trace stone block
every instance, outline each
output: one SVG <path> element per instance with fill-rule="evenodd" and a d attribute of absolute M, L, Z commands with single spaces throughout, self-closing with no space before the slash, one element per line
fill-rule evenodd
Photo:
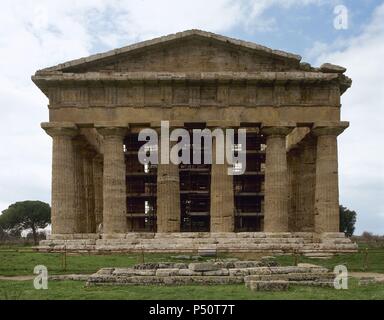
<path fill-rule="evenodd" d="M 334 287 L 334 285 L 333 281 L 326 280 L 324 281 L 289 281 L 289 284 L 292 285 L 306 286 L 319 287 Z"/>
<path fill-rule="evenodd" d="M 325 232 L 321 234 L 321 238 L 323 239 L 332 238 L 345 238 L 345 234 L 342 232 Z"/>
<path fill-rule="evenodd" d="M 179 275 L 182 276 L 198 276 L 202 275 L 202 272 L 192 271 L 194 270 L 188 269 L 180 269 L 179 271 Z"/>
<path fill-rule="evenodd" d="M 249 286 L 249 288 L 253 291 L 285 291 L 289 289 L 289 282 L 287 281 L 282 280 L 264 281 L 259 280 L 257 281 L 250 281 Z"/>
<path fill-rule="evenodd" d="M 220 269 L 212 271 L 204 271 L 202 274 L 205 276 L 228 276 L 229 274 L 229 273 L 228 269 L 227 269 L 224 268 Z"/>
<path fill-rule="evenodd" d="M 248 269 L 234 268 L 232 269 L 228 269 L 230 277 L 231 276 L 239 276 L 243 277 L 249 275 L 249 271 Z"/>
<path fill-rule="evenodd" d="M 102 239 L 107 239 L 105 240 L 112 239 L 124 239 L 126 238 L 126 234 L 122 233 L 115 233 L 111 234 L 102 234 Z"/>
<path fill-rule="evenodd" d="M 250 275 L 245 277 L 244 280 L 247 284 L 248 283 L 251 281 L 268 281 L 281 280 L 288 281 L 289 279 L 289 275 L 287 274 L 259 274 L 257 275 Z"/>
<path fill-rule="evenodd" d="M 234 267 L 237 268 L 251 268 L 261 266 L 261 262 L 259 261 L 236 261 L 238 262 L 234 262 Z"/>
<path fill-rule="evenodd" d="M 213 262 L 221 268 L 227 268 L 225 269 L 235 268 L 235 264 L 234 262 L 226 261 L 219 261 L 217 262 Z"/>
<path fill-rule="evenodd" d="M 175 276 L 179 275 L 179 273 L 180 269 L 172 268 L 170 269 L 157 269 L 156 272 L 156 276 L 158 277 L 162 277 Z"/>
<path fill-rule="evenodd" d="M 160 262 L 162 263 L 158 263 L 157 266 L 158 269 L 176 269 L 176 266 L 175 268 L 174 263 L 170 262 Z"/>
<path fill-rule="evenodd" d="M 237 234 L 233 232 L 212 232 L 211 234 L 210 232 L 210 237 L 213 238 L 223 238 L 232 239 L 237 237 Z"/>
<path fill-rule="evenodd" d="M 140 270 L 149 269 L 158 269 L 159 267 L 159 263 L 150 263 L 152 262 L 148 263 L 137 264 L 132 267 L 135 269 L 142 269 Z M 166 266 L 168 267 L 166 268 L 168 268 L 170 264 Z"/>
<path fill-rule="evenodd" d="M 253 267 L 251 268 L 247 268 L 249 276 L 250 275 L 267 275 L 272 273 L 269 267 Z"/>
<path fill-rule="evenodd" d="M 214 271 L 220 269 L 220 267 L 214 263 L 206 262 L 202 262 L 200 263 L 190 263 L 189 265 L 189 269 L 193 271 L 197 271 L 201 272 L 208 271 Z"/>
<path fill-rule="evenodd" d="M 213 247 L 199 247 L 198 250 L 198 254 L 201 256 L 208 256 L 208 257 L 212 256 L 216 256 L 217 254 L 217 247 L 215 246 Z"/>
<path fill-rule="evenodd" d="M 113 272 L 112 274 L 118 276 L 152 276 L 156 275 L 156 271 L 154 268 L 153 270 L 147 269 L 143 269 L 123 268 L 116 268 Z"/>
<path fill-rule="evenodd" d="M 298 267 L 309 268 L 321 268 L 321 266 L 315 264 L 307 263 L 298 263 L 297 265 Z"/>
<path fill-rule="evenodd" d="M 108 275 L 112 274 L 115 269 L 116 268 L 103 268 L 99 270 L 98 269 L 97 274 L 104 275 Z"/>
<path fill-rule="evenodd" d="M 51 234 L 49 238 L 51 240 L 72 240 L 73 238 L 73 234 Z"/>

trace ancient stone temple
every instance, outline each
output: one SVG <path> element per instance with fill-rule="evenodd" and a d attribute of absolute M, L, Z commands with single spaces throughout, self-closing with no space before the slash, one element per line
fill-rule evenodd
<path fill-rule="evenodd" d="M 49 99 L 49 122 L 42 123 L 42 127 L 52 138 L 52 236 L 41 244 L 41 248 L 61 248 L 126 251 L 143 250 L 182 251 L 206 249 L 256 251 L 291 251 L 314 252 L 355 250 L 355 246 L 339 232 L 338 171 L 337 138 L 349 125 L 340 119 L 340 96 L 351 86 L 351 80 L 344 75 L 345 68 L 329 64 L 316 68 L 301 61 L 301 56 L 198 30 L 191 30 L 143 42 L 37 71 L 32 80 Z M 190 131 L 197 128 L 246 128 L 246 150 L 238 150 L 246 153 L 247 165 L 243 175 L 227 175 L 227 164 L 141 164 L 138 160 L 138 151 L 144 142 L 138 141 L 138 134 L 144 127 L 159 130 L 161 121 L 169 121 L 171 128 L 184 128 Z M 160 152 L 159 147 L 152 152 Z"/>

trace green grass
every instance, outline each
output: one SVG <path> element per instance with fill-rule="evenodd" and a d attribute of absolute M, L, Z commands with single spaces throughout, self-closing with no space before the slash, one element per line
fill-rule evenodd
<path fill-rule="evenodd" d="M 330 288 L 292 287 L 286 292 L 264 292 L 260 293 L 252 292 L 242 285 L 198 286 L 194 285 L 184 286 L 128 286 L 124 287 L 114 286 L 85 288 L 83 281 L 49 281 L 49 290 L 35 290 L 31 281 L 18 281 L 0 280 L 0 299 L 140 299 L 230 299 L 384 299 L 384 285 L 372 285 L 359 287 L 356 279 L 350 279 L 349 290 L 337 290 Z M 36 265 L 43 265 L 47 266 L 49 274 L 92 273 L 103 267 L 128 267 L 143 261 L 142 254 L 78 255 L 67 255 L 66 270 L 63 264 L 63 254 L 55 253 L 38 253 L 27 247 L 0 247 L 0 276 L 33 275 L 33 270 Z M 303 257 L 298 258 L 298 262 L 305 262 L 318 264 L 333 269 L 334 265 L 342 264 L 346 265 L 349 271 L 384 272 L 384 248 L 370 248 L 368 252 L 368 260 L 365 259 L 365 250 L 358 253 L 338 255 L 326 260 L 311 259 Z M 170 258 L 175 254 L 144 254 L 144 262 L 181 261 Z M 295 261 L 295 256 L 277 256 L 278 262 L 283 265 L 293 265 Z M 241 259 L 250 259 L 253 257 L 244 255 Z"/>
<path fill-rule="evenodd" d="M 309 263 L 321 265 L 328 268 L 332 270 L 337 265 L 345 265 L 350 272 L 373 272 L 384 273 L 384 248 L 375 248 L 369 250 L 367 257 L 364 250 L 359 251 L 358 253 L 348 254 L 340 254 L 336 255 L 329 259 L 313 259 L 302 256 L 298 256 L 297 262 L 302 263 Z M 293 265 L 295 262 L 295 256 L 277 256 L 276 258 L 278 262 L 282 265 Z"/>
<path fill-rule="evenodd" d="M 129 267 L 135 264 L 143 262 L 143 257 L 141 253 L 132 254 L 88 255 L 90 254 L 75 255 L 68 254 L 66 257 L 66 265 L 63 261 L 63 254 L 59 253 L 40 253 L 29 250 L 8 250 L 4 251 L 0 250 L 0 276 L 25 275 L 33 275 L 33 270 L 36 265 L 43 265 L 47 267 L 49 274 L 69 274 L 73 273 L 78 274 L 88 274 L 93 273 L 104 267 Z M 144 262 L 164 262 L 168 261 L 179 262 L 186 262 L 184 261 L 170 258 L 176 254 L 144 254 Z"/>
<path fill-rule="evenodd" d="M 68 299 L 85 300 L 103 299 L 108 300 L 127 299 L 144 300 L 149 299 L 160 300 L 164 299 L 179 300 L 183 300 L 187 299 L 198 300 L 212 299 L 214 300 L 237 299 L 241 300 L 256 299 L 333 299 L 384 299 L 384 286 L 374 285 L 359 287 L 355 279 L 349 281 L 349 290 L 338 290 L 330 288 L 292 287 L 287 292 L 253 292 L 242 285 L 226 285 L 204 286 L 191 285 L 185 286 L 129 286 L 121 287 L 117 286 L 99 287 L 94 287 L 86 288 L 82 282 L 70 281 L 50 281 L 48 290 L 36 290 L 33 288 L 32 281 L 23 281 L 19 282 L 9 281 L 0 281 L 0 300 L 5 299 L 53 300 L 57 299 L 64 300 Z"/>
<path fill-rule="evenodd" d="M 132 254 L 88 255 L 90 254 L 72 255 L 67 255 L 65 265 L 63 261 L 63 254 L 59 253 L 39 253 L 34 251 L 29 248 L 21 247 L 4 249 L 0 247 L 0 276 L 25 275 L 32 275 L 35 265 L 43 265 L 47 267 L 50 274 L 93 273 L 103 267 L 129 267 L 135 264 L 143 262 L 143 257 L 142 253 Z M 356 271 L 379 272 L 384 273 L 384 248 L 373 248 L 368 250 L 368 259 L 365 258 L 365 251 L 363 250 L 357 253 L 336 255 L 330 259 L 322 260 L 303 257 L 298 257 L 298 262 L 315 263 L 331 269 L 340 264 L 346 265 L 349 271 Z M 144 254 L 144 262 L 174 261 L 189 262 L 170 258 L 176 254 L 155 254 Z M 295 256 L 277 256 L 277 261 L 282 265 L 293 265 L 295 262 Z M 252 259 L 245 255 L 241 259 Z M 225 257 L 231 257 L 227 253 Z"/>

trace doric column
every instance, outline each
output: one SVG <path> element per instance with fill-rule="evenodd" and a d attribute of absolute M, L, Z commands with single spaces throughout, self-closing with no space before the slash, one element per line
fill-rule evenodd
<path fill-rule="evenodd" d="M 86 233 L 96 233 L 95 203 L 94 181 L 93 172 L 93 159 L 97 153 L 88 145 L 82 152 L 83 156 L 83 162 L 84 184 L 85 206 L 85 225 Z"/>
<path fill-rule="evenodd" d="M 109 235 L 126 233 L 127 229 L 126 204 L 126 172 L 125 159 L 123 147 L 123 140 L 126 134 L 127 126 L 114 126 L 96 125 L 97 130 L 103 137 L 104 170 L 103 171 L 103 231 L 104 235 Z"/>
<path fill-rule="evenodd" d="M 330 232 L 339 232 L 339 202 L 338 179 L 338 166 L 337 143 L 337 136 L 345 130 L 349 126 L 349 122 L 325 123 L 319 123 L 314 124 L 312 131 L 317 138 L 316 159 L 316 172 L 315 195 L 315 230 L 317 233 Z"/>
<path fill-rule="evenodd" d="M 84 174 L 83 155 L 83 151 L 82 151 L 86 144 L 83 136 L 78 136 L 73 140 L 74 152 L 74 193 L 75 191 L 74 200 L 74 212 L 76 219 L 76 228 L 75 233 L 87 233 L 86 222 L 86 205 L 84 185 Z"/>
<path fill-rule="evenodd" d="M 285 124 L 273 125 L 262 125 L 262 132 L 266 137 L 266 155 L 265 178 L 265 201 L 264 224 L 264 232 L 288 232 L 288 186 L 287 165 L 286 144 L 286 135 L 293 130 L 293 124 Z"/>
<path fill-rule="evenodd" d="M 288 231 L 293 232 L 301 231 L 300 228 L 302 224 L 301 217 L 302 208 L 301 207 L 301 185 L 300 181 L 301 177 L 300 169 L 301 161 L 301 151 L 299 146 L 297 144 L 291 148 L 287 154 L 288 182 Z"/>
<path fill-rule="evenodd" d="M 233 175 L 228 175 L 228 165 L 225 154 L 225 145 L 223 146 L 224 158 L 224 164 L 216 164 L 216 138 L 212 136 L 212 155 L 210 195 L 210 232 L 234 232 L 234 204 Z"/>
<path fill-rule="evenodd" d="M 160 154 L 161 156 L 160 130 L 158 130 L 159 137 L 158 150 L 158 154 L 157 179 L 157 232 L 161 233 L 180 232 L 180 217 L 181 213 L 180 208 L 180 189 L 179 166 L 174 164 L 169 160 L 169 164 L 162 164 Z M 170 148 L 176 143 L 174 142 L 170 142 Z"/>
<path fill-rule="evenodd" d="M 98 232 L 99 228 L 103 221 L 103 159 L 102 155 L 98 155 L 93 158 L 93 174 L 94 194 L 95 216 L 96 232 Z"/>
<path fill-rule="evenodd" d="M 72 123 L 42 123 L 41 127 L 53 138 L 52 159 L 52 185 L 51 212 L 52 234 L 71 234 L 75 233 L 76 227 L 76 220 L 74 208 L 74 197 L 75 193 L 74 184 L 74 150 L 72 142 L 72 138 L 78 133 L 77 126 Z"/>

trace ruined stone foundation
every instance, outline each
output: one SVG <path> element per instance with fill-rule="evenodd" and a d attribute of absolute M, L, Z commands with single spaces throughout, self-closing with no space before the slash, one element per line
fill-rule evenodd
<path fill-rule="evenodd" d="M 54 235 L 48 240 L 41 241 L 38 250 L 45 252 L 67 250 L 97 252 L 140 252 L 144 250 L 146 252 L 194 252 L 198 253 L 211 252 L 216 252 L 220 253 L 230 252 L 234 253 L 239 252 L 265 253 L 268 252 L 276 254 L 293 253 L 313 255 L 318 255 L 334 253 L 343 253 L 356 252 L 358 246 L 349 239 L 345 237 L 343 233 L 325 233 L 320 237 L 313 233 L 298 232 L 296 233 L 276 233 L 254 232 L 232 233 L 128 233 L 117 238 L 113 239 L 102 239 L 96 234 Z"/>

